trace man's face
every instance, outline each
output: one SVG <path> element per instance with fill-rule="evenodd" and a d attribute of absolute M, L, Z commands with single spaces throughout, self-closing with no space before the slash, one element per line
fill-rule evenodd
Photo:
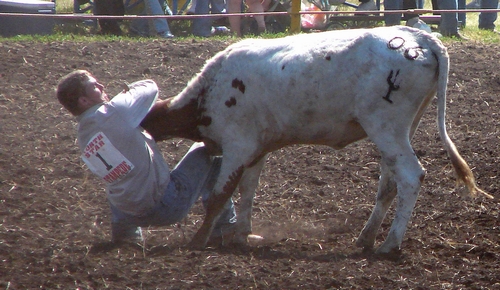
<path fill-rule="evenodd" d="M 104 91 L 104 86 L 97 81 L 94 77 L 90 76 L 85 86 L 85 90 L 86 96 L 82 97 L 85 98 L 88 106 L 90 107 L 94 105 L 109 101 L 109 99 L 107 95 Z"/>

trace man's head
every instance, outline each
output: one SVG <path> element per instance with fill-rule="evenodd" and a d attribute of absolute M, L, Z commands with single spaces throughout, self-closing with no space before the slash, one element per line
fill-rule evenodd
<path fill-rule="evenodd" d="M 104 86 L 97 81 L 88 71 L 82 70 L 77 70 L 63 77 L 59 82 L 56 92 L 57 98 L 62 105 L 66 109 L 75 116 L 78 116 L 94 105 L 109 101 L 107 95 L 104 91 Z"/>

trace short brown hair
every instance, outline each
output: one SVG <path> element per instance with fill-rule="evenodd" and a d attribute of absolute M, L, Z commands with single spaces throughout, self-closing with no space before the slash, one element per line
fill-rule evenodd
<path fill-rule="evenodd" d="M 56 94 L 58 100 L 61 104 L 66 109 L 72 114 L 76 116 L 81 114 L 78 104 L 78 100 L 80 97 L 85 95 L 85 86 L 88 79 L 92 76 L 88 71 L 84 70 L 77 70 L 68 74 L 62 78 L 59 82 L 57 87 Z"/>

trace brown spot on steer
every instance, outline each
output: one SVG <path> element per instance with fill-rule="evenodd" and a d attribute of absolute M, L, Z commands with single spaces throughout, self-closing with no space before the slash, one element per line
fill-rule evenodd
<path fill-rule="evenodd" d="M 230 100 L 226 101 L 225 104 L 228 108 L 229 107 L 236 105 L 236 99 L 233 97 L 231 97 Z"/>
<path fill-rule="evenodd" d="M 241 93 L 245 93 L 245 86 L 242 80 L 236 79 L 235 77 L 232 82 L 232 86 L 233 88 L 237 88 Z"/>

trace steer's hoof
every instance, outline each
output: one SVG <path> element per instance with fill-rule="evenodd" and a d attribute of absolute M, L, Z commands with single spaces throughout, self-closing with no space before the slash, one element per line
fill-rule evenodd
<path fill-rule="evenodd" d="M 187 247 L 192 250 L 204 250 L 206 246 L 206 243 L 197 239 L 190 240 L 192 241 L 188 243 Z"/>
<path fill-rule="evenodd" d="M 393 248 L 389 250 L 384 250 L 379 248 L 376 252 L 376 255 L 381 258 L 384 259 L 392 261 L 397 261 L 401 259 L 402 257 L 402 252 L 400 248 Z"/>
<path fill-rule="evenodd" d="M 358 238 L 355 244 L 357 247 L 362 248 L 364 253 L 367 252 L 372 252 L 373 250 L 373 242 L 368 242 L 364 239 L 362 238 Z"/>
<path fill-rule="evenodd" d="M 366 255 L 370 255 L 374 253 L 374 248 L 371 246 L 367 247 L 363 247 L 362 250 L 362 254 Z"/>

